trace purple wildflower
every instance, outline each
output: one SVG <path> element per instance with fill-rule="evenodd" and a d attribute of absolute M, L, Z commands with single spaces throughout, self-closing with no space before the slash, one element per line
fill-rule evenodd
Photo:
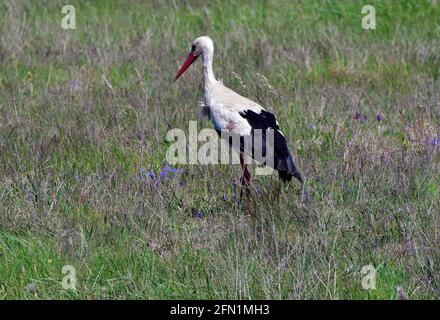
<path fill-rule="evenodd" d="M 181 173 L 184 171 L 181 169 L 176 168 L 172 168 L 168 171 L 174 173 L 175 173 L 179 174 L 177 173 Z"/>
<path fill-rule="evenodd" d="M 203 219 L 204 217 L 203 213 L 198 210 L 194 210 L 192 213 L 192 215 L 194 218 Z"/>
<path fill-rule="evenodd" d="M 308 201 L 310 199 L 309 192 L 305 190 L 303 190 L 302 193 L 302 201 Z"/>
<path fill-rule="evenodd" d="M 379 122 L 383 120 L 383 116 L 379 113 L 376 113 L 376 121 Z"/>
<path fill-rule="evenodd" d="M 167 162 L 163 168 L 161 169 L 157 175 L 153 169 L 152 168 L 148 174 L 148 176 L 156 183 L 156 187 L 159 184 L 161 179 L 164 179 L 170 176 L 183 172 L 183 170 L 176 168 L 174 168 Z M 146 176 L 147 175 L 145 171 L 146 170 L 141 169 L 141 173 Z"/>
<path fill-rule="evenodd" d="M 368 121 L 368 117 L 369 116 L 365 115 L 360 114 L 362 113 L 356 112 L 354 116 L 354 118 L 357 122 L 358 121 L 360 120 L 364 122 Z"/>
<path fill-rule="evenodd" d="M 146 176 L 148 175 L 153 182 L 154 182 L 157 188 L 160 185 L 161 179 L 165 179 L 176 174 L 183 172 L 183 170 L 182 169 L 174 168 L 167 162 L 163 168 L 156 174 L 153 168 L 148 173 L 142 168 L 140 169 L 141 175 L 141 177 Z"/>
<path fill-rule="evenodd" d="M 145 180 L 144 178 L 146 177 L 146 172 L 144 168 L 141 168 L 140 171 L 140 175 L 139 175 L 142 182 L 146 181 Z"/>
<path fill-rule="evenodd" d="M 434 147 L 439 146 L 440 146 L 440 139 L 438 138 L 431 138 L 430 140 L 429 138 L 428 144 Z"/>
<path fill-rule="evenodd" d="M 167 177 L 168 173 L 168 171 L 164 169 L 162 169 L 159 174 L 160 177 L 163 178 Z"/>
<path fill-rule="evenodd" d="M 166 165 L 162 169 L 160 173 L 160 176 L 163 177 L 167 177 L 168 175 L 168 173 L 173 174 L 178 174 L 184 171 L 182 170 L 177 168 L 173 168 L 167 161 Z"/>
<path fill-rule="evenodd" d="M 155 173 L 153 169 L 151 169 L 148 174 L 148 175 L 155 184 L 156 187 L 158 187 L 160 183 L 160 179 L 157 179 Z"/>

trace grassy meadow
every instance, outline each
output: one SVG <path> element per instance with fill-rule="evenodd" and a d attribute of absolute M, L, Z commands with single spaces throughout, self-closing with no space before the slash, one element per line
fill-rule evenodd
<path fill-rule="evenodd" d="M 440 0 L 390 1 L 232 1 L 66 1 L 76 8 L 76 30 L 64 30 L 61 26 L 63 1 L 5 1 L 0 2 L 0 299 L 396 299 L 398 286 L 412 299 L 440 299 Z M 179 165 L 173 173 L 166 166 L 167 132 L 174 127 L 188 131 L 188 121 L 198 121 L 198 128 L 212 128 L 210 121 L 201 118 L 198 102 L 202 97 L 200 60 L 196 62 L 178 82 L 171 83 L 194 38 L 207 34 L 215 41 L 214 72 L 226 85 L 275 113 L 305 181 L 304 190 L 297 181 L 282 186 L 276 175 L 255 177 L 251 199 L 240 202 L 237 181 L 241 173 L 239 165 Z M 363 30 L 361 8 L 368 3 L 376 8 L 376 30 Z M 363 290 L 361 267 L 370 264 L 377 269 L 375 290 Z M 76 290 L 64 290 L 61 285 L 64 265 L 75 266 L 77 279 Z M 247 216 L 248 205 L 254 206 L 252 217 Z"/>

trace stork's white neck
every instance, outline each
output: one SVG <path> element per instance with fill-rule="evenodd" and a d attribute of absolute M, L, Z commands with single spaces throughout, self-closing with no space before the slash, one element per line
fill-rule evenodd
<path fill-rule="evenodd" d="M 212 64 L 213 62 L 213 52 L 210 50 L 204 50 L 202 53 L 202 80 L 204 88 L 205 94 L 205 96 L 211 92 L 213 87 L 217 82 L 214 75 L 213 70 Z"/>

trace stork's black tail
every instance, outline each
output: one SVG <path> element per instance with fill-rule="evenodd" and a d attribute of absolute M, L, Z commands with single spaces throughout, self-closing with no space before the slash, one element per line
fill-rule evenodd
<path fill-rule="evenodd" d="M 292 176 L 299 180 L 303 184 L 303 180 L 293 161 L 292 156 L 291 156 L 289 151 L 287 151 L 287 155 L 284 157 L 275 160 L 275 165 L 277 172 L 278 170 L 279 177 L 284 183 L 289 182 L 292 178 Z"/>

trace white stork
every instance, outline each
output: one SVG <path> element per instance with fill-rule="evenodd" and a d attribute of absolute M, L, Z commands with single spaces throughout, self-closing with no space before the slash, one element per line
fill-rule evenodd
<path fill-rule="evenodd" d="M 238 94 L 225 86 L 215 78 L 212 65 L 214 48 L 212 40 L 207 36 L 202 36 L 194 40 L 192 44 L 191 51 L 176 75 L 174 81 L 176 81 L 195 60 L 200 56 L 202 57 L 202 77 L 204 92 L 204 107 L 213 123 L 216 131 L 220 134 L 224 131 L 240 136 L 242 138 L 248 138 L 253 136 L 256 129 L 260 129 L 264 138 L 268 130 L 273 130 L 274 137 L 272 155 L 273 153 L 273 168 L 278 171 L 279 177 L 283 182 L 287 182 L 291 180 L 292 176 L 303 182 L 301 175 L 296 168 L 289 150 L 283 133 L 279 130 L 279 126 L 273 114 L 267 111 L 257 103 Z M 241 179 L 242 185 L 248 188 L 250 181 L 250 174 L 245 163 L 243 152 L 246 152 L 241 144 L 240 149 L 240 162 L 242 166 L 243 172 Z M 254 152 L 247 152 L 246 154 L 254 158 Z M 264 141 L 262 148 L 266 148 Z M 264 155 L 267 150 L 262 150 Z"/>

